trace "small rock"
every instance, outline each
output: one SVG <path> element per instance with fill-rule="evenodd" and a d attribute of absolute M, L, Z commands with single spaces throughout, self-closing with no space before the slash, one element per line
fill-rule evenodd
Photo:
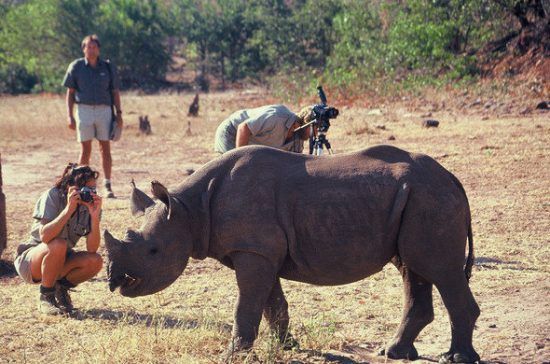
<path fill-rule="evenodd" d="M 541 101 L 543 102 L 538 103 L 536 107 L 536 109 L 544 110 L 548 110 L 550 107 L 550 102 L 546 101 Z"/>
<path fill-rule="evenodd" d="M 382 130 L 386 130 L 386 129 L 385 125 L 381 124 L 380 125 L 376 125 L 375 128 Z"/>
<path fill-rule="evenodd" d="M 392 135 L 388 137 L 388 140 L 396 140 L 395 136 Z"/>
<path fill-rule="evenodd" d="M 189 175 L 193 174 L 195 171 L 195 170 L 191 168 L 187 168 L 186 170 L 186 174 Z"/>
<path fill-rule="evenodd" d="M 432 127 L 438 127 L 439 123 L 439 121 L 432 119 L 428 119 L 423 121 L 422 126 L 427 128 Z"/>
<path fill-rule="evenodd" d="M 492 328 L 497 328 L 497 325 L 495 324 L 491 324 L 487 327 Z"/>
<path fill-rule="evenodd" d="M 484 116 L 480 119 L 483 120 L 488 120 L 489 118 L 489 116 Z"/>
<path fill-rule="evenodd" d="M 481 104 L 481 99 L 479 98 L 475 100 L 470 106 L 477 106 Z"/>

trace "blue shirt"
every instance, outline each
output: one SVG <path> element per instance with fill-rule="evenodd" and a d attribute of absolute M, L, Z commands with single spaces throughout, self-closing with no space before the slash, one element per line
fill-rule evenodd
<path fill-rule="evenodd" d="M 99 58 L 96 67 L 92 67 L 85 58 L 79 58 L 71 63 L 68 68 L 63 81 L 63 86 L 77 90 L 75 96 L 76 103 L 91 105 L 112 105 L 110 91 L 111 83 L 113 90 L 119 90 L 119 80 L 115 65 L 111 62 L 100 59 Z M 112 77 L 112 81 L 109 72 L 109 66 L 111 67 Z"/>

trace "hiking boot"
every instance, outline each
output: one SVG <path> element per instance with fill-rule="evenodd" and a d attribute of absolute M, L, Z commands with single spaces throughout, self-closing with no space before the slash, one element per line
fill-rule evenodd
<path fill-rule="evenodd" d="M 58 283 L 57 283 L 55 287 L 56 288 L 55 293 L 55 297 L 57 301 L 58 305 L 58 306 L 62 311 L 66 313 L 70 313 L 72 312 L 74 307 L 73 307 L 71 298 L 69 294 L 70 289 Z"/>
<path fill-rule="evenodd" d="M 111 183 L 105 183 L 106 197 L 109 198 L 115 198 L 115 196 L 113 192 L 111 187 Z"/>
<path fill-rule="evenodd" d="M 46 293 L 41 293 L 39 299 L 38 310 L 42 313 L 48 315 L 59 315 L 64 313 L 59 307 L 56 301 L 55 292 L 48 292 Z"/>

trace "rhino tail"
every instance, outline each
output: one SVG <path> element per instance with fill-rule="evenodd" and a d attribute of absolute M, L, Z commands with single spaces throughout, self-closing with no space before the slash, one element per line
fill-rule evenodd
<path fill-rule="evenodd" d="M 408 200 L 408 197 L 410 190 L 408 183 L 404 182 L 400 187 L 395 197 L 394 202 L 390 216 L 388 222 L 388 226 L 392 227 L 400 222 L 406 205 Z"/>
<path fill-rule="evenodd" d="M 471 219 L 471 212 L 469 204 L 465 190 L 461 182 L 451 172 L 450 175 L 454 183 L 457 185 L 464 195 L 466 202 L 467 206 L 468 218 L 468 257 L 467 255 L 464 271 L 468 283 L 472 275 L 472 270 L 474 263 L 475 258 L 474 249 L 474 244 L 472 228 Z"/>
<path fill-rule="evenodd" d="M 467 257 L 465 266 L 464 270 L 466 277 L 468 283 L 472 275 L 472 269 L 474 262 L 475 257 L 474 254 L 474 245 L 472 229 L 471 224 L 471 218 L 469 222 L 468 233 L 468 241 L 469 245 L 468 252 L 468 257 Z"/>

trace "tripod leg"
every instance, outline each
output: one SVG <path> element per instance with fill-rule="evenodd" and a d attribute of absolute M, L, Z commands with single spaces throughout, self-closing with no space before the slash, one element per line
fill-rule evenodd
<path fill-rule="evenodd" d="M 329 153 L 329 154 L 333 154 L 333 153 L 330 143 L 329 144 L 328 140 L 325 139 L 324 142 L 325 145 L 327 150 Z"/>

